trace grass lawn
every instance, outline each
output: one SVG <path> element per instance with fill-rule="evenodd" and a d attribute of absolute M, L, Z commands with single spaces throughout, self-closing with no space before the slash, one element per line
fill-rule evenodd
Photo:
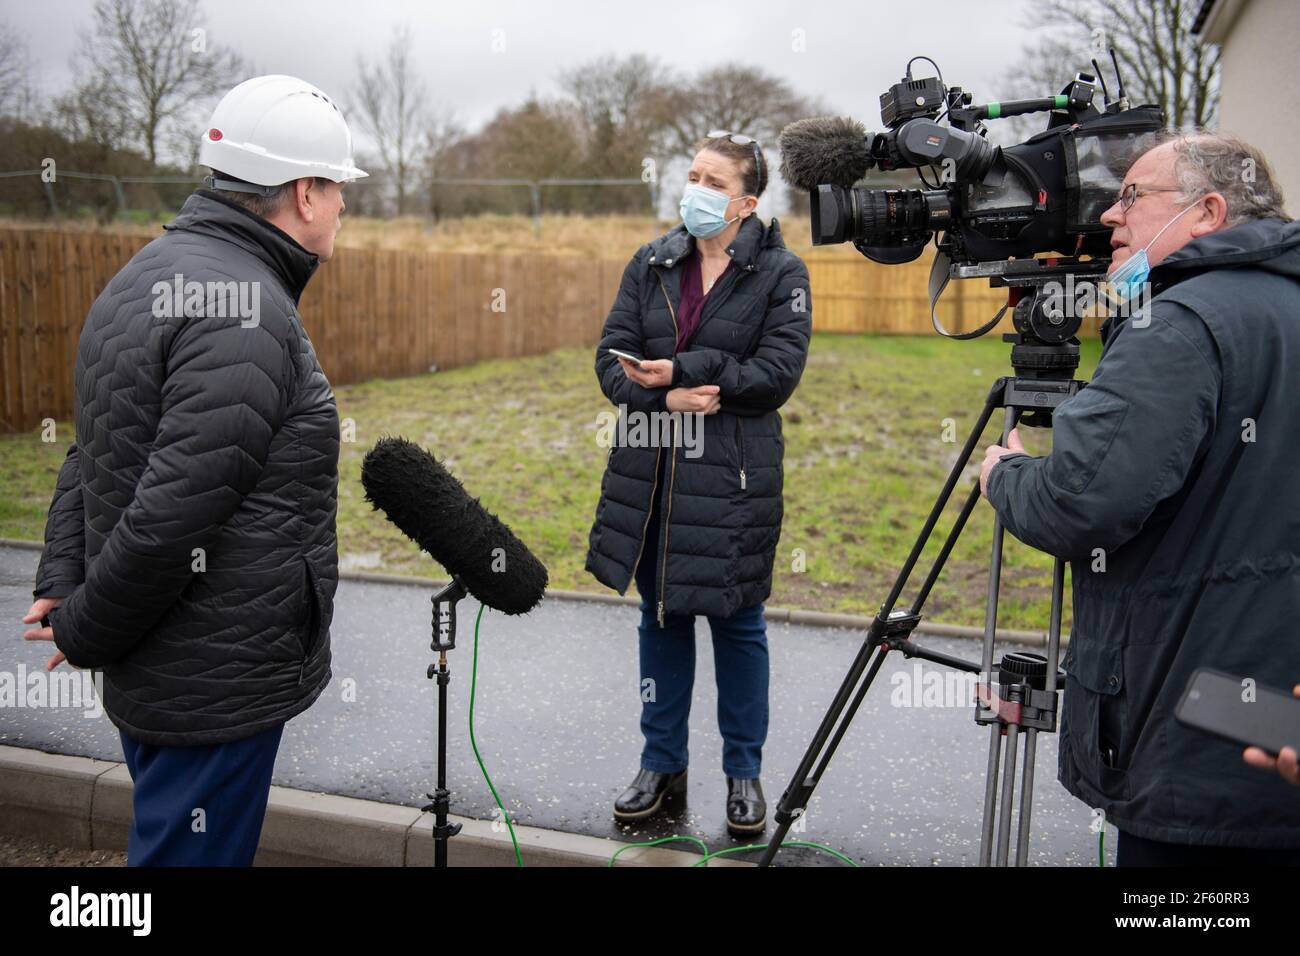
<path fill-rule="evenodd" d="M 986 339 L 960 343 L 938 337 L 815 335 L 802 383 L 785 409 L 785 516 L 769 605 L 873 614 L 882 602 L 996 376 L 1009 373 L 1009 345 Z M 596 441 L 597 415 L 609 407 L 595 381 L 592 350 L 584 347 L 518 360 L 503 360 L 401 380 L 378 381 L 337 388 L 340 418 L 354 420 L 356 441 L 342 445 L 338 534 L 344 567 L 402 573 L 443 574 L 436 566 L 365 502 L 359 478 L 362 456 L 378 437 L 397 433 L 429 447 L 484 505 L 504 519 L 549 567 L 552 587 L 604 591 L 582 568 L 606 454 Z M 0 437 L 0 536 L 38 540 L 71 425 L 60 422 L 58 444 L 43 443 L 38 432 Z M 982 624 L 993 512 L 981 502 L 926 607 L 928 619 L 953 624 Z M 1040 630 L 1047 625 L 1051 560 L 1009 538 L 1005 556 L 999 624 Z M 1001 416 L 997 416 L 949 507 L 954 517 Z M 1099 356 L 1099 342 L 1087 339 L 1080 376 L 1089 377 Z M 1051 436 L 1026 428 L 1029 452 L 1046 452 Z M 945 418 L 955 422 L 956 442 L 944 442 Z M 805 571 L 794 571 L 795 548 L 805 554 Z M 947 524 L 939 525 L 930 554 L 937 550 Z"/>

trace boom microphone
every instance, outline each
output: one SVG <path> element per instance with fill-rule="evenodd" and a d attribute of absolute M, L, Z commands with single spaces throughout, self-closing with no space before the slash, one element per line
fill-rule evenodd
<path fill-rule="evenodd" d="M 782 157 L 781 172 L 786 182 L 800 189 L 811 191 L 821 184 L 838 185 L 847 188 L 858 182 L 875 163 L 871 149 L 873 137 L 860 122 L 847 117 L 815 117 L 792 122 L 783 129 L 778 140 Z"/>
<path fill-rule="evenodd" d="M 382 438 L 364 457 L 361 476 L 367 499 L 376 510 L 382 510 L 391 522 L 459 580 L 472 595 L 483 604 L 508 614 L 528 613 L 541 601 L 548 581 L 547 570 L 503 522 L 468 495 L 461 483 L 423 448 L 402 438 Z"/>

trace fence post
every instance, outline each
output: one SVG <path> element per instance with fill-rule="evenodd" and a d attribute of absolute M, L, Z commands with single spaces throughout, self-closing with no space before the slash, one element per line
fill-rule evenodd
<path fill-rule="evenodd" d="M 128 218 L 128 214 L 125 195 L 121 180 L 116 176 L 109 176 L 112 182 L 114 187 L 119 209 L 117 217 L 124 220 Z"/>
<path fill-rule="evenodd" d="M 542 226 L 541 215 L 540 186 L 535 182 L 530 182 L 530 189 L 535 234 L 540 238 Z"/>
<path fill-rule="evenodd" d="M 57 220 L 59 216 L 59 211 L 57 205 L 57 199 L 53 189 L 52 183 L 42 177 L 43 186 L 50 206 L 52 217 Z"/>

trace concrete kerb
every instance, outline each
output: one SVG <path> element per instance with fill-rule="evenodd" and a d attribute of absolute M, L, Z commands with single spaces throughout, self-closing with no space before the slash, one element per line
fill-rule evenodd
<path fill-rule="evenodd" d="M 0 830 L 80 848 L 124 850 L 130 828 L 132 783 L 124 764 L 0 745 Z M 256 863 L 260 865 L 353 865 L 430 866 L 434 860 L 433 815 L 413 808 L 273 786 Z M 516 825 L 525 865 L 604 865 L 623 844 L 607 839 Z M 450 843 L 451 864 L 475 866 L 513 865 L 515 856 L 508 831 L 498 823 L 451 816 L 463 829 Z M 869 616 L 768 607 L 767 620 L 866 631 L 873 621 Z M 619 856 L 619 865 L 688 866 L 698 861 L 698 855 L 659 847 L 636 847 Z M 340 572 L 341 579 L 435 589 L 448 583 L 441 579 L 350 570 Z M 547 598 L 636 606 L 636 597 L 549 588 Z M 983 638 L 982 628 L 923 622 L 917 633 L 973 639 Z M 1045 646 L 1046 632 L 999 629 L 998 640 Z M 42 551 L 43 543 L 0 537 L 0 546 Z M 752 866 L 749 862 L 726 858 L 709 863 L 720 866 Z"/>
<path fill-rule="evenodd" d="M 764 614 L 767 620 L 814 626 L 857 629 L 865 632 L 871 625 L 874 618 L 865 615 L 767 607 Z M 343 580 L 411 586 L 431 590 L 445 586 L 449 581 L 443 579 L 341 569 L 338 576 Z M 548 588 L 545 597 L 576 601 L 639 606 L 638 598 L 616 594 Z M 937 636 L 983 640 L 983 628 L 923 621 L 915 632 Z M 1047 632 L 1003 628 L 997 630 L 997 640 L 1033 646 L 1046 646 Z M 43 543 L 17 539 L 0 538 L 0 545 L 31 550 L 43 550 Z M 1068 634 L 1063 634 L 1060 642 L 1063 648 L 1068 645 Z"/>
<path fill-rule="evenodd" d="M 132 783 L 125 763 L 49 753 L 13 746 L 0 746 L 0 832 L 80 849 L 125 851 L 132 819 Z M 432 866 L 434 861 L 433 815 L 415 808 L 277 786 L 272 788 L 255 864 L 261 866 L 307 865 L 344 866 Z M 520 825 L 514 827 L 525 866 L 607 866 L 612 855 L 626 844 L 608 839 Z M 501 824 L 451 815 L 463 828 L 449 843 L 449 862 L 455 866 L 513 866 L 516 859 L 508 830 Z M 699 855 L 660 847 L 634 847 L 619 855 L 617 866 L 689 866 L 699 861 Z M 753 866 L 750 862 L 726 858 L 710 861 L 710 866 Z"/>

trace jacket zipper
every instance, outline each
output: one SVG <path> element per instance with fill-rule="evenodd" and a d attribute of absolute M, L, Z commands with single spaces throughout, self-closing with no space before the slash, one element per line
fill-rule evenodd
<path fill-rule="evenodd" d="M 739 472 L 740 486 L 741 490 L 746 490 L 745 450 L 743 430 L 743 418 L 737 415 L 737 422 L 739 438 L 740 468 Z"/>
<path fill-rule="evenodd" d="M 643 527 L 638 553 L 633 566 L 630 582 L 634 582 L 637 568 L 644 549 L 646 533 L 651 515 L 649 508 Z M 657 494 L 657 485 L 661 455 L 661 448 L 656 453 L 656 463 L 653 483 L 652 485 L 651 508 L 653 508 L 654 501 Z"/>
<path fill-rule="evenodd" d="M 661 570 L 659 582 L 660 590 L 657 612 L 658 627 L 664 627 L 665 617 L 666 568 L 668 553 L 668 535 L 669 537 L 673 486 L 675 477 L 677 434 L 677 420 L 673 420 L 672 462 L 668 487 L 666 511 L 664 518 L 664 541 Z M 672 303 L 661 274 L 656 272 L 668 306 L 674 329 L 674 342 L 678 334 L 678 328 Z"/>

